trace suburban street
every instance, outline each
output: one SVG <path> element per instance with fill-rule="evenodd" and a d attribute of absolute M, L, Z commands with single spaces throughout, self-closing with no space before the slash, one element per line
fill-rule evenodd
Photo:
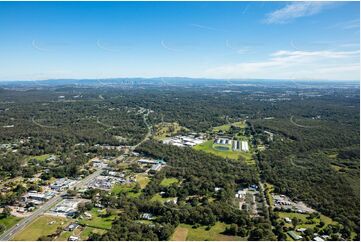
<path fill-rule="evenodd" d="M 14 234 L 15 234 L 26 227 L 27 225 L 31 223 L 40 216 L 52 207 L 62 201 L 63 199 L 62 195 L 66 194 L 66 192 L 63 192 L 56 195 L 33 212 L 30 216 L 23 219 L 18 223 L 4 232 L 0 237 L 0 241 L 7 241 L 11 239 Z M 87 184 L 96 177 L 100 175 L 102 171 L 101 168 L 90 175 L 81 180 L 74 185 L 73 187 L 79 187 L 83 186 Z"/>

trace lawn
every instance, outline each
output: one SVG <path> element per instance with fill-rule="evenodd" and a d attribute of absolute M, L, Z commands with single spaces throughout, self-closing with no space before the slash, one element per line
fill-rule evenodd
<path fill-rule="evenodd" d="M 58 227 L 60 227 L 64 228 L 70 221 L 69 219 L 60 217 L 45 216 L 41 216 L 32 223 L 28 225 L 25 229 L 22 230 L 14 236 L 13 240 L 19 240 L 34 241 L 38 240 L 41 236 L 47 236 L 52 234 L 56 231 Z M 55 221 L 55 223 L 51 224 L 49 223 L 53 221 Z"/>
<path fill-rule="evenodd" d="M 115 220 L 116 216 L 117 215 L 112 215 L 108 217 L 101 216 L 105 214 L 105 210 L 101 210 L 101 212 L 98 212 L 99 209 L 98 208 L 94 208 L 89 212 L 92 216 L 92 218 L 91 219 L 87 219 L 85 218 L 78 221 L 80 225 L 87 226 L 102 229 L 110 229 L 112 225 L 112 222 Z"/>
<path fill-rule="evenodd" d="M 218 222 L 208 230 L 207 231 L 206 226 L 202 226 L 197 228 L 192 228 L 192 226 L 190 225 L 184 224 L 180 224 L 176 229 L 174 233 L 171 238 L 171 240 L 184 240 L 184 237 L 186 237 L 186 240 L 195 241 L 204 241 L 208 240 L 215 241 L 226 241 L 245 240 L 245 239 L 240 237 L 234 236 L 223 235 L 222 233 L 224 232 L 227 226 L 227 225 L 223 223 Z"/>
<path fill-rule="evenodd" d="M 11 215 L 11 216 L 6 217 L 2 214 L 0 214 L 0 224 L 4 225 L 6 229 L 10 228 L 11 227 L 17 223 L 22 219 L 17 217 Z"/>
<path fill-rule="evenodd" d="M 175 183 L 177 183 L 180 181 L 176 178 L 165 178 L 161 181 L 160 186 L 167 187 Z"/>

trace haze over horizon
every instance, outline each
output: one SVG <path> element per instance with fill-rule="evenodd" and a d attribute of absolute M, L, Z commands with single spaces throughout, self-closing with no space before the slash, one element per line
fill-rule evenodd
<path fill-rule="evenodd" d="M 360 36 L 359 9 L 359 2 L 155 2 L 0 2 L 0 51 L 2 55 L 0 62 L 0 81 L 24 80 L 71 79 L 84 79 L 137 77 L 141 78 L 158 77 L 178 77 L 228 79 L 255 79 L 359 81 Z"/>

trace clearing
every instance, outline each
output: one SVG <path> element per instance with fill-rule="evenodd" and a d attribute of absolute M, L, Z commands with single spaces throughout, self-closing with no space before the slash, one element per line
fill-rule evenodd
<path fill-rule="evenodd" d="M 176 178 L 165 178 L 161 181 L 160 186 L 167 187 L 175 183 L 177 183 L 180 181 Z"/>
<path fill-rule="evenodd" d="M 48 236 L 56 232 L 57 228 L 60 227 L 64 228 L 70 221 L 69 219 L 61 217 L 45 216 L 41 216 L 14 236 L 12 240 L 34 241 L 38 240 L 41 236 Z"/>
<path fill-rule="evenodd" d="M 176 229 L 174 233 L 171 238 L 171 240 L 184 240 L 184 237 L 186 237 L 186 240 L 195 241 L 207 241 L 205 240 L 214 241 L 235 241 L 244 240 L 246 239 L 241 237 L 235 236 L 230 236 L 221 234 L 225 231 L 225 230 L 227 226 L 225 223 L 217 222 L 217 223 L 208 230 L 207 231 L 207 226 L 201 226 L 197 228 L 192 228 L 192 226 L 187 224 L 180 224 Z"/>

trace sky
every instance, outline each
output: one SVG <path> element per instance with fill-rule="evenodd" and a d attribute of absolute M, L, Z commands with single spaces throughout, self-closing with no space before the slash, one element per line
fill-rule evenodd
<path fill-rule="evenodd" d="M 359 2 L 0 2 L 0 81 L 19 80 L 32 80 L 76 78 L 157 77 L 195 77 L 233 79 L 277 79 L 300 80 L 359 80 L 360 68 L 360 9 Z"/>

